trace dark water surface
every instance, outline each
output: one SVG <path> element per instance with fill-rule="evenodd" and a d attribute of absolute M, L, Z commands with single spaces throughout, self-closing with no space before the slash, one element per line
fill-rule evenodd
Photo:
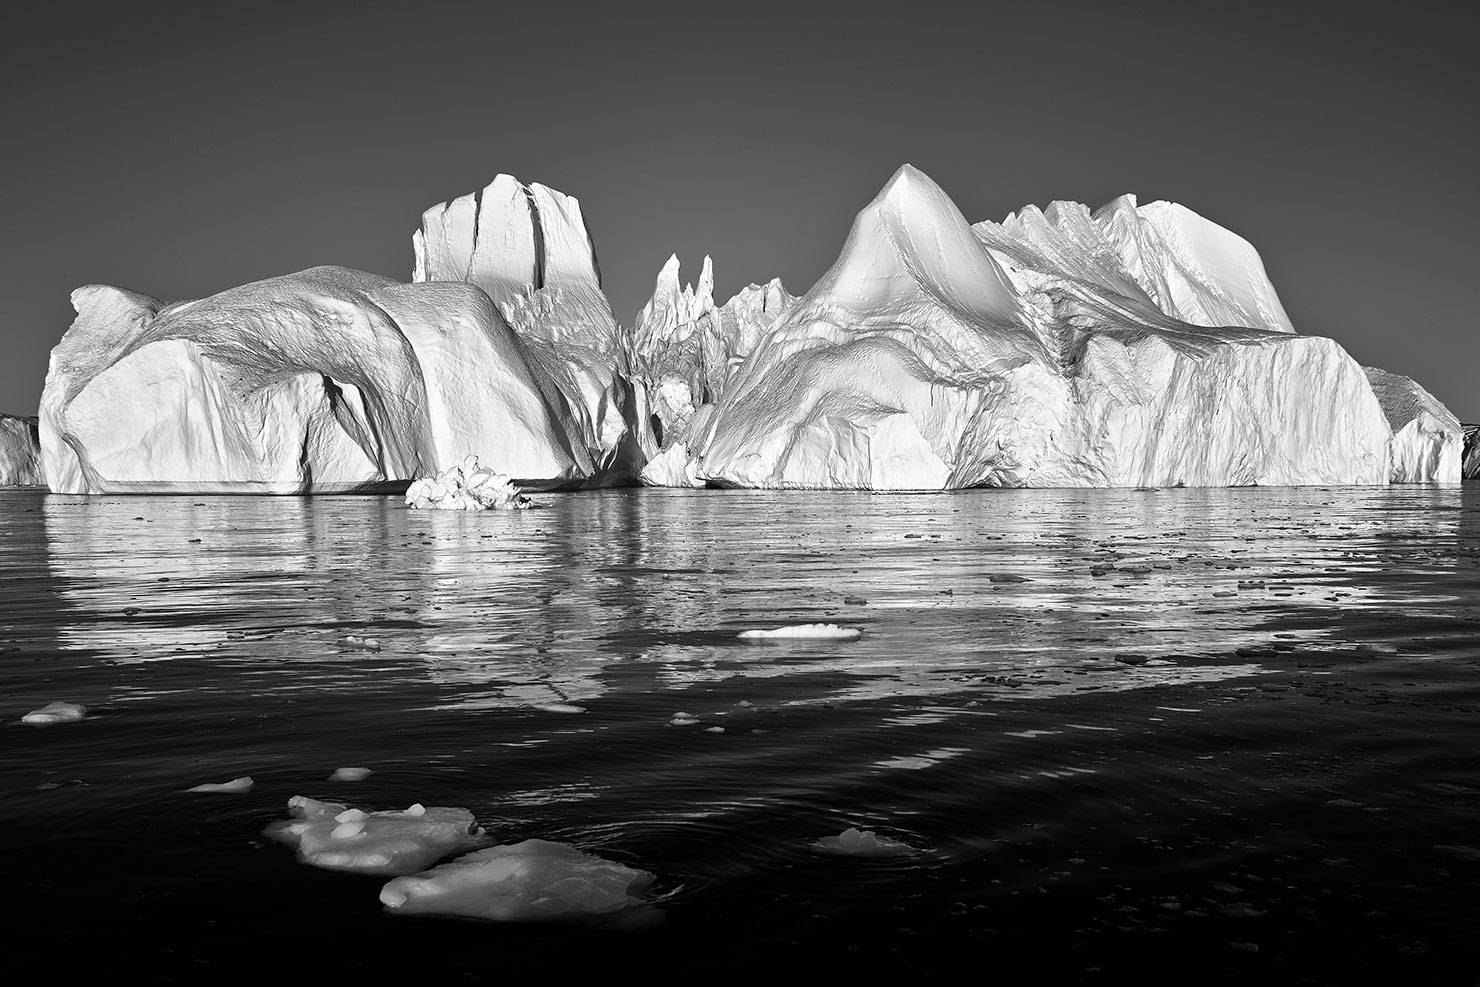
<path fill-rule="evenodd" d="M 40 957 L 74 970 L 183 983 L 311 976 L 502 982 L 1081 982 L 1474 982 L 1480 843 L 1480 495 L 1457 487 L 1023 492 L 889 495 L 631 490 L 545 495 L 537 512 L 469 514 L 407 511 L 395 498 L 76 497 L 0 492 L 0 753 L 8 967 Z M 379 808 L 467 806 L 498 842 L 551 839 L 654 872 L 662 923 L 646 931 L 398 917 L 381 910 L 378 879 L 312 869 L 261 833 L 297 794 Z M 809 844 L 851 825 L 906 841 L 921 852 L 887 861 L 823 855 Z M 860 641 L 751 645 L 735 638 L 742 629 L 822 621 L 863 628 Z M 33 729 L 18 718 L 55 699 L 88 705 L 82 723 Z M 246 795 L 187 795 L 185 788 L 247 775 L 257 783 Z M 358 785 L 325 780 L 340 765 L 375 769 Z"/>

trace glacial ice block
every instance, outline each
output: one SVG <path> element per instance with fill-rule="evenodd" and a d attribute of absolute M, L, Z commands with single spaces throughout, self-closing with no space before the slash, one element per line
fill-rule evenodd
<path fill-rule="evenodd" d="M 86 716 L 86 706 L 60 701 L 54 701 L 39 709 L 28 712 L 22 718 L 23 723 L 42 726 L 79 721 Z"/>
<path fill-rule="evenodd" d="M 764 331 L 717 399 L 695 414 L 678 451 L 664 450 L 645 475 L 654 482 L 761 488 L 931 490 L 986 486 L 1105 487 L 1387 483 L 1394 434 L 1365 372 L 1334 340 L 1295 335 L 1254 250 L 1243 239 L 1181 207 L 1159 202 L 1141 208 L 1128 196 L 1095 213 L 1065 202 L 971 228 L 938 185 L 906 165 L 858 216 L 838 259 L 811 290 Z"/>
<path fill-rule="evenodd" d="M 1410 378 L 1368 366 L 1364 369 L 1392 430 L 1390 479 L 1394 483 L 1445 482 L 1456 483 L 1462 481 L 1465 439 L 1463 426 L 1453 414 L 1429 392 Z"/>
<path fill-rule="evenodd" d="M 220 793 L 235 794 L 244 793 L 251 790 L 254 785 L 254 780 L 249 776 L 245 776 L 222 783 L 203 783 L 186 790 L 191 793 Z"/>
<path fill-rule="evenodd" d="M 276 493 L 401 489 L 408 480 L 453 465 L 471 450 L 497 456 L 520 479 L 561 485 L 590 475 L 590 459 L 574 456 L 568 422 L 549 402 L 560 400 L 481 290 L 465 285 L 400 285 L 377 275 L 336 267 L 320 267 L 223 291 L 207 298 L 170 304 L 119 288 L 91 285 L 72 292 L 77 318 L 52 353 L 38 426 L 46 483 L 58 493 L 210 491 Z"/>
<path fill-rule="evenodd" d="M 450 510 L 523 510 L 532 506 L 532 501 L 522 494 L 507 475 L 479 467 L 477 456 L 469 456 L 458 466 L 451 467 L 432 478 L 424 478 L 413 482 L 407 490 L 405 502 L 408 507 Z"/>
<path fill-rule="evenodd" d="M 41 485 L 45 482 L 41 465 L 38 419 L 0 414 L 0 487 Z"/>
<path fill-rule="evenodd" d="M 741 632 L 738 636 L 741 640 L 754 641 L 775 641 L 809 639 L 853 640 L 862 636 L 862 630 L 858 628 L 844 627 L 834 624 L 813 623 L 800 625 L 789 625 L 771 629 L 754 629 Z"/>
<path fill-rule="evenodd" d="M 401 914 L 438 914 L 501 921 L 534 921 L 584 915 L 605 915 L 642 905 L 638 892 L 650 884 L 654 875 L 585 853 L 566 845 L 532 838 L 516 844 L 496 846 L 462 856 L 423 873 L 390 881 L 381 891 L 380 900 L 392 911 Z"/>
<path fill-rule="evenodd" d="M 1462 426 L 1464 431 L 1464 452 L 1462 470 L 1462 479 L 1467 481 L 1473 479 L 1480 478 L 1480 425 L 1472 424 L 1466 424 Z"/>
<path fill-rule="evenodd" d="M 837 836 L 822 837 L 812 845 L 817 849 L 825 852 L 843 855 L 875 857 L 897 856 L 917 852 L 915 848 L 903 842 L 887 837 L 882 837 L 872 831 L 862 831 L 855 827 L 850 827 Z"/>
<path fill-rule="evenodd" d="M 287 804 L 295 819 L 270 825 L 265 833 L 296 848 L 301 862 L 321 868 L 390 875 L 411 874 L 424 869 L 441 857 L 470 845 L 481 834 L 469 809 L 413 805 L 406 810 L 369 812 L 295 795 Z"/>

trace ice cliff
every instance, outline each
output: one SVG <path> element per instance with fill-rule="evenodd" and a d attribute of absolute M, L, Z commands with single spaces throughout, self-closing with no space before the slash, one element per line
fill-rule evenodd
<path fill-rule="evenodd" d="M 0 414 L 0 487 L 42 485 L 45 481 L 42 473 L 37 419 Z"/>
<path fill-rule="evenodd" d="M 1480 425 L 1468 424 L 1463 426 L 1465 434 L 1462 473 L 1464 480 L 1480 478 Z"/>
<path fill-rule="evenodd" d="M 858 216 L 838 260 L 816 285 L 761 334 L 720 393 L 691 412 L 686 433 L 643 473 L 648 482 L 789 488 L 935 489 L 980 486 L 1122 486 L 1373 483 L 1458 479 L 1458 425 L 1431 396 L 1396 384 L 1380 394 L 1362 367 L 1331 339 L 1296 335 L 1255 250 L 1241 238 L 1179 205 L 1122 197 L 1096 211 L 1066 201 L 971 227 L 943 191 L 920 171 L 905 165 Z"/>

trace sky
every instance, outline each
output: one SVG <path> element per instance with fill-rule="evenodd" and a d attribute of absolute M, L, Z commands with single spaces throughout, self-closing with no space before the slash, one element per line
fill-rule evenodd
<path fill-rule="evenodd" d="M 112 283 L 172 301 L 326 263 L 410 279 L 413 233 L 425 208 L 481 187 L 502 171 L 580 198 L 618 320 L 631 323 L 668 255 L 677 252 L 691 281 L 706 253 L 714 256 L 717 300 L 775 276 L 800 295 L 836 260 L 854 216 L 905 161 L 934 177 L 972 222 L 1062 198 L 1097 206 L 1123 193 L 1179 202 L 1247 238 L 1259 251 L 1298 333 L 1335 337 L 1360 362 L 1416 378 L 1465 421 L 1480 421 L 1480 397 L 1472 383 L 1480 352 L 1469 295 L 1480 267 L 1475 101 L 1480 75 L 1467 32 L 1440 5 L 1336 3 L 802 3 L 271 3 L 47 4 L 0 30 L 1 298 L 0 412 L 35 414 L 51 349 L 71 322 L 70 290 L 85 283 Z"/>

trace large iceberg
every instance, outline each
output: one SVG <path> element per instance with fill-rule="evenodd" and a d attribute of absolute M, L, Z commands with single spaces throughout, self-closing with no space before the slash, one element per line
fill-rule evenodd
<path fill-rule="evenodd" d="M 819 282 L 762 334 L 720 395 L 694 411 L 683 445 L 643 475 L 650 482 L 781 488 L 939 489 L 978 486 L 1139 486 L 1339 483 L 1379 484 L 1394 478 L 1457 481 L 1459 435 L 1425 391 L 1421 414 L 1386 411 L 1366 372 L 1331 339 L 1296 335 L 1254 249 L 1245 240 L 1176 204 L 1121 198 L 1096 211 L 1065 201 L 971 227 L 936 183 L 906 164 L 856 219 L 841 256 Z"/>
<path fill-rule="evenodd" d="M 42 470 L 37 419 L 0 414 L 0 486 L 32 486 L 44 484 L 45 480 Z"/>
<path fill-rule="evenodd" d="M 318 267 L 174 304 L 118 288 L 90 284 L 72 293 L 77 318 L 53 351 L 37 424 L 0 417 L 0 484 L 42 479 L 58 493 L 395 491 L 477 456 L 487 469 L 531 489 L 639 481 L 654 485 L 788 488 L 941 489 L 981 486 L 1124 486 L 1456 482 L 1468 464 L 1462 427 L 1441 403 L 1410 379 L 1359 366 L 1334 340 L 1297 334 L 1252 245 L 1181 205 L 1121 197 L 1097 210 L 1064 201 L 972 226 L 930 178 L 906 164 L 858 216 L 836 264 L 800 299 L 772 280 L 715 304 L 713 266 L 706 256 L 696 285 L 681 285 L 676 256 L 661 268 L 653 296 L 628 330 L 614 319 L 579 202 L 557 191 L 501 174 L 482 190 L 427 209 L 415 234 L 413 284 L 339 267 Z M 26 455 L 39 442 L 40 474 Z"/>
<path fill-rule="evenodd" d="M 78 317 L 53 352 L 42 399 L 39 429 L 46 481 L 53 491 L 73 493 L 206 491 L 292 493 L 394 488 L 475 454 L 524 483 L 551 485 L 579 481 L 589 473 L 520 342 L 481 289 L 461 284 L 404 285 L 373 274 L 335 267 L 320 267 L 231 289 L 205 299 L 170 304 L 123 289 L 96 285 L 80 288 L 71 295 Z"/>

